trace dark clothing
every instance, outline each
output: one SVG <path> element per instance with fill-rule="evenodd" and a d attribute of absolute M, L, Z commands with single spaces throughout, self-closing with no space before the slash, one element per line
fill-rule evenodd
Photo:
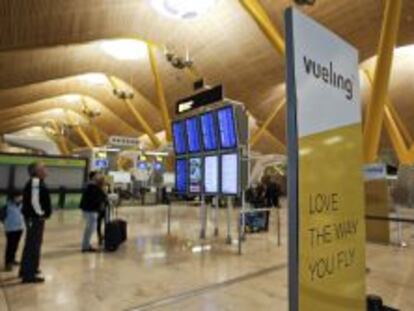
<path fill-rule="evenodd" d="M 105 192 L 99 187 L 93 183 L 89 183 L 83 192 L 80 204 L 80 209 L 86 212 L 94 212 L 98 213 L 102 210 L 107 199 Z"/>
<path fill-rule="evenodd" d="M 12 231 L 6 232 L 6 239 L 7 239 L 6 243 L 5 260 L 5 264 L 6 266 L 12 264 L 16 262 L 16 254 L 21 237 L 23 232 L 22 230 L 17 230 L 19 231 Z"/>
<path fill-rule="evenodd" d="M 106 223 L 105 222 L 105 218 L 106 214 L 105 210 L 100 210 L 98 214 L 97 225 L 97 234 L 99 242 L 102 243 L 104 239 L 104 235 L 102 231 L 102 224 Z"/>
<path fill-rule="evenodd" d="M 254 188 L 256 189 L 250 188 L 246 191 L 246 198 L 245 196 L 246 202 L 247 202 L 251 204 L 253 208 L 263 208 L 265 204 L 264 189 L 263 187 L 262 189 Z"/>
<path fill-rule="evenodd" d="M 256 187 L 255 191 L 256 199 L 259 200 L 264 199 L 266 195 L 267 188 L 262 184 L 260 184 Z"/>
<path fill-rule="evenodd" d="M 34 218 L 26 218 L 26 236 L 22 259 L 21 264 L 21 269 L 20 273 L 23 280 L 32 280 L 36 277 L 36 273 L 39 269 L 41 252 L 41 248 L 43 240 L 44 224 L 44 219 L 36 217 Z"/>
<path fill-rule="evenodd" d="M 31 178 L 26 184 L 23 191 L 23 205 L 22 212 L 25 218 L 50 218 L 52 211 L 51 204 L 50 193 L 46 185 L 43 180 L 39 180 L 38 191 L 38 198 L 40 206 L 44 214 L 43 216 L 39 215 L 35 210 L 32 204 L 33 191 L 35 191 L 36 186 L 34 186 L 34 178 Z"/>
<path fill-rule="evenodd" d="M 274 182 L 272 182 L 267 185 L 266 194 L 266 200 L 267 206 L 272 207 L 279 207 L 279 201 L 280 193 L 280 189 L 278 184 Z"/>
<path fill-rule="evenodd" d="M 23 214 L 25 218 L 26 230 L 26 235 L 20 270 L 20 274 L 23 280 L 28 281 L 32 280 L 36 277 L 36 273 L 39 269 L 41 253 L 41 248 L 43 240 L 44 226 L 45 218 L 49 218 L 52 212 L 50 194 L 48 189 L 44 181 L 37 178 L 31 178 L 26 184 L 23 193 Z"/>

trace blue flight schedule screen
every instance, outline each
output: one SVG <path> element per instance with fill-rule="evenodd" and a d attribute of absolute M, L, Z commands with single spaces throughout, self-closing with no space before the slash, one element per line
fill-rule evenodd
<path fill-rule="evenodd" d="M 233 107 L 229 106 L 218 110 L 218 117 L 220 136 L 220 144 L 222 148 L 228 149 L 237 147 L 237 135 L 235 125 L 234 114 Z"/>
<path fill-rule="evenodd" d="M 208 113 L 201 115 L 201 125 L 203 140 L 204 150 L 206 151 L 210 151 L 217 150 L 218 147 L 216 133 L 216 126 L 213 112 L 208 112 Z"/>
<path fill-rule="evenodd" d="M 138 169 L 143 171 L 148 170 L 148 163 L 143 161 L 139 161 L 137 165 Z"/>
<path fill-rule="evenodd" d="M 173 122 L 173 134 L 175 153 L 178 154 L 184 154 L 186 151 L 186 145 L 185 128 L 185 124 L 183 121 Z"/>
<path fill-rule="evenodd" d="M 177 159 L 176 162 L 176 172 L 175 170 L 176 176 L 176 183 L 175 187 L 177 192 L 180 193 L 186 193 L 187 191 L 187 161 L 184 159 Z"/>
<path fill-rule="evenodd" d="M 153 167 L 155 171 L 162 171 L 163 169 L 163 164 L 160 162 L 154 162 L 153 165 Z"/>
<path fill-rule="evenodd" d="M 188 144 L 188 150 L 190 153 L 194 153 L 201 152 L 201 144 L 200 133 L 199 120 L 197 117 L 193 117 L 186 120 L 186 125 Z"/>
<path fill-rule="evenodd" d="M 104 169 L 109 167 L 109 161 L 106 159 L 99 159 L 95 160 L 95 167 L 97 168 Z"/>

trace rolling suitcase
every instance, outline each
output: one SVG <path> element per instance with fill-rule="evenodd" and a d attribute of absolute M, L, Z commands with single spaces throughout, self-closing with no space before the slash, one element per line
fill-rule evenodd
<path fill-rule="evenodd" d="M 127 221 L 120 219 L 115 219 L 111 220 L 112 208 L 109 204 L 106 209 L 106 220 L 105 227 L 104 246 L 106 251 L 112 252 L 117 250 L 120 245 L 127 239 Z"/>
<path fill-rule="evenodd" d="M 254 212 L 246 213 L 245 216 L 245 232 L 249 233 L 253 233 L 266 231 L 268 230 L 268 226 L 269 212 L 267 211 L 264 211 L 260 212 Z M 240 223 L 242 223 L 242 219 L 240 217 Z"/>
<path fill-rule="evenodd" d="M 113 220 L 117 223 L 120 230 L 121 238 L 121 242 L 123 242 L 127 240 L 127 222 L 125 220 L 119 219 L 115 219 L 117 220 Z"/>

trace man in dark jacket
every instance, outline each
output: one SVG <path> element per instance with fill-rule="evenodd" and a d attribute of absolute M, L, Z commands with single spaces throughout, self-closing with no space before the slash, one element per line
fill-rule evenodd
<path fill-rule="evenodd" d="M 85 226 L 82 243 L 82 252 L 96 252 L 96 249 L 91 246 L 91 239 L 93 234 L 97 229 L 97 222 L 98 214 L 103 207 L 106 201 L 106 195 L 103 189 L 105 182 L 105 178 L 101 173 L 97 173 L 90 175 L 91 179 L 84 190 L 81 198 L 80 207 L 83 212 L 83 214 L 85 221 Z"/>
<path fill-rule="evenodd" d="M 280 207 L 279 203 L 280 191 L 281 193 L 280 188 L 275 178 L 271 178 L 267 186 L 266 191 L 266 202 L 268 207 L 274 207 L 278 208 Z"/>
<path fill-rule="evenodd" d="M 43 238 L 45 220 L 49 218 L 52 212 L 50 194 L 48 189 L 44 181 L 47 176 L 47 171 L 45 165 L 40 162 L 34 162 L 28 166 L 28 171 L 30 178 L 26 184 L 23 191 L 23 203 L 22 212 L 25 219 L 26 229 L 26 233 L 25 244 L 21 264 L 20 275 L 24 283 L 39 283 L 44 282 L 44 278 L 37 276 L 40 272 L 39 268 Z"/>

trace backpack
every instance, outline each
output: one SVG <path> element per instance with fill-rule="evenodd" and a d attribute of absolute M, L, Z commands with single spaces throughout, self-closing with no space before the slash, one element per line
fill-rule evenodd
<path fill-rule="evenodd" d="M 4 222 L 7 217 L 7 205 L 4 205 L 4 206 L 0 208 L 0 222 L 4 223 Z"/>

